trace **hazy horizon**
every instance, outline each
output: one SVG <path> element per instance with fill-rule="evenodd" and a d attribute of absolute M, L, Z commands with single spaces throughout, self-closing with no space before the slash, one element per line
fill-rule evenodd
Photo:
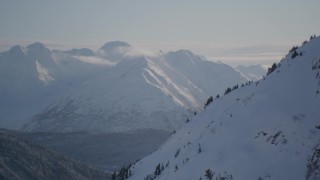
<path fill-rule="evenodd" d="M 41 42 L 51 49 L 64 50 L 74 48 L 89 48 L 95 51 L 106 42 L 116 40 L 125 41 L 133 46 L 152 51 L 169 51 L 181 49 L 187 49 L 204 56 L 211 60 L 220 61 L 231 64 L 262 64 L 267 65 L 280 60 L 287 52 L 291 46 L 300 44 L 314 34 L 319 34 L 320 24 L 316 22 L 316 18 L 320 16 L 320 12 L 316 8 L 320 6 L 320 1 L 312 0 L 305 2 L 293 0 L 258 2 L 252 0 L 223 2 L 219 1 L 204 1 L 198 2 L 186 1 L 182 2 L 165 0 L 160 2 L 152 2 L 145 0 L 141 0 L 129 2 L 125 1 L 69 1 L 65 2 L 59 1 L 50 2 L 37 0 L 29 1 L 2 1 L 0 8 L 0 22 L 2 26 L 0 36 L 0 50 L 3 51 L 16 44 L 25 45 L 34 42 Z"/>

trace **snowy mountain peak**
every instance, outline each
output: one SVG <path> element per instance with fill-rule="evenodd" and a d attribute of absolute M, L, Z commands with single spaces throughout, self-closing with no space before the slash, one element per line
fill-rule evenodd
<path fill-rule="evenodd" d="M 27 50 L 32 51 L 48 51 L 48 47 L 47 49 L 44 44 L 38 42 L 34 42 L 36 43 L 33 43 L 27 46 L 27 48 L 26 46 Z"/>
<path fill-rule="evenodd" d="M 126 52 L 128 52 L 130 47 L 130 46 L 128 43 L 120 41 L 112 41 L 103 45 L 96 53 L 96 55 L 105 59 L 113 61 L 118 61 L 122 60 L 125 56 Z"/>
<path fill-rule="evenodd" d="M 22 56 L 25 55 L 24 49 L 20 46 L 18 45 L 13 46 L 11 49 L 10 47 L 9 53 L 12 55 L 18 56 Z"/>

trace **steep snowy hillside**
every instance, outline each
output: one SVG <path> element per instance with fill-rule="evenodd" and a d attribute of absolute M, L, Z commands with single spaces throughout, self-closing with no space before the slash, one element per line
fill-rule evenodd
<path fill-rule="evenodd" d="M 267 78 L 234 90 L 219 98 L 214 100 L 203 112 L 198 114 L 167 140 L 157 151 L 138 162 L 130 169 L 131 179 L 237 179 L 320 179 L 320 92 L 320 38 L 318 37 L 298 48 L 293 48 L 287 56 L 278 64 L 269 69 Z"/>
<path fill-rule="evenodd" d="M 249 80 L 256 81 L 261 79 L 266 75 L 267 71 L 263 66 L 259 64 L 260 65 L 252 65 L 248 66 L 240 65 L 236 67 L 236 71 L 237 70 L 242 73 L 242 75 L 246 77 Z"/>
<path fill-rule="evenodd" d="M 178 127 L 195 111 L 201 110 L 206 99 L 210 96 L 209 91 L 215 94 L 224 91 L 219 82 L 225 85 L 230 85 L 246 81 L 246 79 L 233 69 L 226 65 L 213 63 L 188 51 L 178 51 L 165 54 L 161 54 L 157 56 L 131 56 L 124 52 L 121 59 L 114 67 L 103 73 L 99 76 L 85 83 L 77 89 L 61 98 L 49 106 L 43 111 L 33 117 L 29 122 L 24 125 L 23 129 L 31 131 L 46 131 L 61 132 L 84 131 L 107 132 L 121 132 L 139 129 L 145 129 L 152 128 L 170 131 Z M 128 48 L 129 44 L 117 42 L 111 42 L 104 45 L 99 51 L 110 52 L 120 52 L 118 48 Z"/>

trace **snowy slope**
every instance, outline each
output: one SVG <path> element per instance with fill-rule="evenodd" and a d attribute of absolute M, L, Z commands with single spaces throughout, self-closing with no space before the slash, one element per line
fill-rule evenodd
<path fill-rule="evenodd" d="M 292 51 L 279 63 L 277 68 L 264 79 L 235 90 L 222 97 L 214 100 L 204 111 L 193 118 L 178 131 L 174 134 L 154 153 L 137 162 L 130 170 L 132 174 L 131 179 L 204 179 L 298 179 L 320 179 L 320 113 L 319 109 L 320 105 L 320 39 L 319 37 L 296 49 L 297 55 Z"/>

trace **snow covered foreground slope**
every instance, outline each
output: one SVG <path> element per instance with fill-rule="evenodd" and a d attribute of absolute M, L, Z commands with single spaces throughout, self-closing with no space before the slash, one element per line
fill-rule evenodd
<path fill-rule="evenodd" d="M 136 163 L 130 170 L 132 175 L 129 179 L 228 179 L 239 179 L 243 180 L 258 179 L 290 179 L 294 180 L 309 179 L 320 179 L 320 88 L 320 38 L 318 37 L 291 52 L 278 64 L 276 69 L 264 79 L 233 91 L 224 96 L 214 100 L 204 111 L 196 116 L 168 139 L 157 151 Z"/>

